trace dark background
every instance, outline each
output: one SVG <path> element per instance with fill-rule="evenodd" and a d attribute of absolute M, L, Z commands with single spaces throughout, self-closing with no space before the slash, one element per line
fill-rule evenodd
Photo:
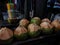
<path fill-rule="evenodd" d="M 37 16 L 43 18 L 48 16 L 45 15 L 47 6 L 47 0 L 33 0 L 34 8 L 33 6 L 33 8 L 35 12 L 34 11 L 34 16 Z M 23 15 L 24 13 L 24 0 L 18 0 L 17 7 L 16 7 L 18 11 L 20 11 Z M 6 12 L 7 11 L 6 4 L 7 2 L 8 4 L 9 0 L 3 1 L 5 0 L 0 0 L 0 8 L 2 12 Z M 29 12 L 31 9 L 31 2 L 32 0 L 27 0 L 28 4 L 27 2 L 27 13 L 26 11 L 28 18 L 29 16 L 28 17 L 29 13 Z M 20 4 L 19 5 L 19 3 L 20 3 Z M 44 16 L 43 17 L 43 15 L 44 15 Z"/>

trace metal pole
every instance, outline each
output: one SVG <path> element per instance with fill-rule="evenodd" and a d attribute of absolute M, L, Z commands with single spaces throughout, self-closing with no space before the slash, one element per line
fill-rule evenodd
<path fill-rule="evenodd" d="M 27 0 L 25 0 L 24 9 L 24 18 L 26 18 L 27 12 Z"/>

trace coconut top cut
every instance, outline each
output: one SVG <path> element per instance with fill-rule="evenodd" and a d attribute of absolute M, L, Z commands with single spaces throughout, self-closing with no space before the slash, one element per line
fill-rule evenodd
<path fill-rule="evenodd" d="M 31 19 L 31 23 L 34 23 L 38 25 L 41 23 L 41 19 L 39 17 L 35 17 Z"/>
<path fill-rule="evenodd" d="M 50 29 L 54 27 L 50 24 L 51 23 L 46 22 L 42 22 L 40 25 L 40 27 L 46 29 Z"/>
<path fill-rule="evenodd" d="M 29 32 L 35 32 L 39 30 L 41 28 L 36 24 L 29 24 L 28 29 Z"/>
<path fill-rule="evenodd" d="M 52 24 L 55 28 L 60 29 L 60 21 L 56 19 L 56 20 L 53 21 Z"/>
<path fill-rule="evenodd" d="M 1 28 L 0 31 L 0 40 L 7 40 L 11 38 L 12 36 L 13 38 L 13 33 L 11 29 L 4 27 L 5 28 Z"/>
<path fill-rule="evenodd" d="M 51 23 L 51 22 L 48 18 L 44 18 L 43 20 L 42 18 L 42 22 L 46 22 Z"/>
<path fill-rule="evenodd" d="M 27 33 L 27 29 L 26 28 L 22 26 L 19 26 L 15 29 L 14 33 L 15 35 L 19 35 Z"/>
<path fill-rule="evenodd" d="M 20 19 L 19 25 L 23 26 L 27 26 L 29 23 L 30 22 L 26 19 L 22 19 L 21 21 Z"/>
<path fill-rule="evenodd" d="M 40 20 L 40 18 L 39 17 L 35 17 L 32 19 Z"/>

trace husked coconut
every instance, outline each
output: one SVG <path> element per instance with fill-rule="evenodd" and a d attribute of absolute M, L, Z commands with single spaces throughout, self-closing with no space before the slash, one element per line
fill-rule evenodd
<path fill-rule="evenodd" d="M 42 32 L 47 34 L 52 32 L 52 30 L 53 26 L 49 23 L 47 22 L 43 22 L 40 24 L 41 30 L 44 31 Z"/>
<path fill-rule="evenodd" d="M 36 24 L 29 24 L 28 28 L 29 34 L 31 37 L 35 37 L 39 35 L 40 33 L 40 27 Z"/>
<path fill-rule="evenodd" d="M 60 30 L 60 21 L 58 20 L 54 20 L 51 24 L 55 27 L 56 31 Z"/>
<path fill-rule="evenodd" d="M 40 24 L 41 20 L 39 17 L 35 17 L 31 19 L 31 23 L 34 23 L 38 25 Z"/>
<path fill-rule="evenodd" d="M 0 31 L 0 42 L 3 43 L 10 43 L 12 41 L 13 33 L 11 29 L 4 27 L 5 28 L 1 28 Z"/>
<path fill-rule="evenodd" d="M 26 28 L 22 26 L 18 26 L 15 30 L 14 32 L 14 36 L 18 39 L 25 39 L 27 36 L 27 29 Z"/>
<path fill-rule="evenodd" d="M 4 27 L 5 28 L 1 28 L 0 31 L 0 39 L 2 40 L 6 40 L 11 38 L 12 36 L 13 38 L 13 33 L 11 29 Z"/>
<path fill-rule="evenodd" d="M 22 26 L 27 27 L 27 26 L 29 23 L 30 22 L 26 19 L 22 19 L 21 21 L 20 19 L 19 25 Z"/>
<path fill-rule="evenodd" d="M 51 22 L 48 18 L 44 18 L 43 20 L 42 18 L 42 22 L 47 22 L 51 23 Z"/>

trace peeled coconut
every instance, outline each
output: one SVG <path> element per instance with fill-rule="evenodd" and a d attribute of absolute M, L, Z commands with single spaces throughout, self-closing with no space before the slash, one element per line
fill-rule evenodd
<path fill-rule="evenodd" d="M 31 19 L 31 23 L 34 23 L 38 25 L 40 24 L 41 20 L 39 17 L 35 17 Z"/>
<path fill-rule="evenodd" d="M 35 37 L 39 35 L 40 33 L 40 27 L 36 24 L 29 24 L 28 28 L 29 34 L 31 37 Z"/>
<path fill-rule="evenodd" d="M 51 22 L 48 18 L 44 18 L 43 20 L 42 18 L 42 22 L 46 22 L 51 23 Z"/>
<path fill-rule="evenodd" d="M 60 30 L 60 21 L 58 20 L 54 20 L 52 23 L 52 24 L 54 27 L 55 31 L 56 31 Z"/>
<path fill-rule="evenodd" d="M 0 43 L 7 44 L 11 42 L 12 41 L 13 33 L 11 29 L 4 27 L 5 28 L 1 28 L 0 31 Z"/>
<path fill-rule="evenodd" d="M 15 30 L 14 32 L 14 36 L 19 40 L 23 40 L 27 38 L 27 29 L 26 28 L 22 26 L 18 26 Z"/>
<path fill-rule="evenodd" d="M 42 32 L 46 34 L 50 34 L 52 31 L 53 26 L 49 23 L 47 22 L 42 22 L 40 25 Z"/>
<path fill-rule="evenodd" d="M 20 19 L 19 25 L 22 26 L 27 27 L 27 26 L 29 23 L 30 22 L 26 19 L 22 19 L 21 21 Z"/>

